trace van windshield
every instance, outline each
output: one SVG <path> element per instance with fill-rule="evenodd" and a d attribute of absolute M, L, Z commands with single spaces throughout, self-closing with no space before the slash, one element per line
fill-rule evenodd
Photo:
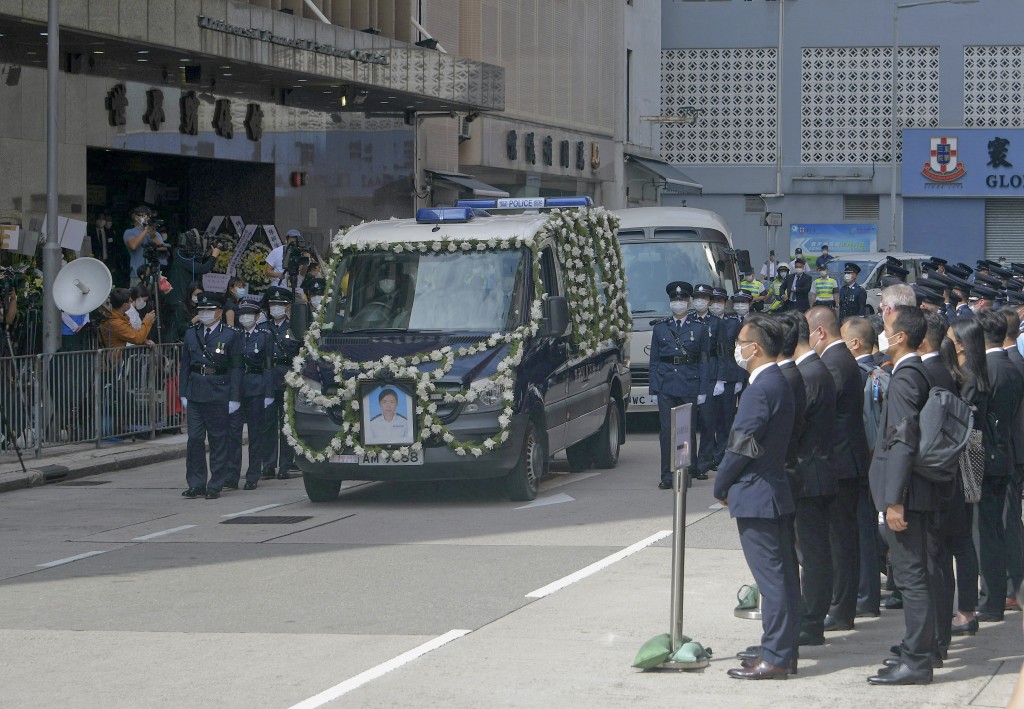
<path fill-rule="evenodd" d="M 437 254 L 378 252 L 364 252 L 344 256 L 335 271 L 334 296 L 329 311 L 324 314 L 324 329 L 339 333 L 367 330 L 409 330 L 494 332 L 511 330 L 523 324 L 530 270 L 530 258 L 527 249 L 465 253 Z"/>
<path fill-rule="evenodd" d="M 671 281 L 686 281 L 692 285 L 705 284 L 715 287 L 724 287 L 725 255 L 720 245 L 697 241 L 679 242 L 646 240 L 641 242 L 621 243 L 625 271 L 627 278 L 627 300 L 633 314 L 669 315 L 669 303 L 665 288 Z"/>

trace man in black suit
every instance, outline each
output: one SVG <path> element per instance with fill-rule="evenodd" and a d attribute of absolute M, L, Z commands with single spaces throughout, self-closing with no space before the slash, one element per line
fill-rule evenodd
<path fill-rule="evenodd" d="M 794 352 L 795 364 L 805 384 L 805 428 L 801 437 L 799 459 L 799 485 L 794 491 L 796 501 L 796 548 L 801 568 L 802 596 L 803 602 L 799 641 L 802 645 L 820 645 L 824 643 L 824 626 L 831 602 L 834 582 L 833 548 L 829 539 L 829 519 L 832 500 L 838 490 L 838 478 L 835 470 L 829 463 L 833 439 L 836 433 L 835 399 L 836 393 L 834 382 L 827 369 L 810 345 L 808 323 L 802 314 L 793 311 L 785 313 L 786 323 L 797 332 Z"/>
<path fill-rule="evenodd" d="M 1021 375 L 1003 348 L 1006 331 L 1006 319 L 996 311 L 982 308 L 975 316 L 984 333 L 990 390 L 983 436 L 986 459 L 981 498 L 978 504 L 978 538 L 981 587 L 977 617 L 979 622 L 990 622 L 1002 620 L 1005 608 L 1007 573 L 1006 525 L 1004 515 L 1007 490 L 1015 466 L 1013 433 L 1024 387 Z"/>
<path fill-rule="evenodd" d="M 871 492 L 877 510 L 886 516 L 880 531 L 889 547 L 895 580 L 903 593 L 906 634 L 900 646 L 900 655 L 895 666 L 883 668 L 867 680 L 873 684 L 926 684 L 932 681 L 932 657 L 935 647 L 935 608 L 930 590 L 927 557 L 927 533 L 930 513 L 938 509 L 938 493 L 934 485 L 912 471 L 920 435 L 919 414 L 927 399 L 930 386 L 917 352 L 926 332 L 924 313 L 915 306 L 897 305 L 886 314 L 885 343 L 894 363 L 869 473 Z"/>
<path fill-rule="evenodd" d="M 802 257 L 795 260 L 793 272 L 788 277 L 784 283 L 782 289 L 785 294 L 787 303 L 785 307 L 789 310 L 796 310 L 800 312 L 806 312 L 809 308 L 809 292 L 812 286 L 813 280 L 812 276 L 806 272 L 806 264 Z"/>
<path fill-rule="evenodd" d="M 828 465 L 838 475 L 838 488 L 829 508 L 829 536 L 832 549 L 833 573 L 832 604 L 823 626 L 826 631 L 853 629 L 856 612 L 860 571 L 860 558 L 857 507 L 862 485 L 866 485 L 869 456 L 863 421 L 863 387 L 860 368 L 841 337 L 839 322 L 834 310 L 827 307 L 815 307 L 806 314 L 812 346 L 829 372 L 835 385 L 835 396 L 833 403 L 836 419 Z"/>
<path fill-rule="evenodd" d="M 1022 480 L 1024 480 L 1024 396 L 1014 417 L 1013 437 L 1014 457 L 1014 468 L 1008 482 L 1004 517 L 1006 522 L 1008 587 L 1007 588 L 1007 608 L 1016 603 L 1016 595 L 1024 580 L 1024 521 L 1021 516 Z M 1011 300 L 1010 307 L 1001 308 L 998 312 L 1007 320 L 1007 330 L 1003 346 L 1010 360 L 1024 378 L 1024 358 L 1017 347 L 1016 339 L 1020 333 L 1020 317 Z"/>
<path fill-rule="evenodd" d="M 744 556 L 760 590 L 763 633 L 759 659 L 744 662 L 743 666 L 728 671 L 729 676 L 740 679 L 786 679 L 790 671 L 795 670 L 799 613 L 799 582 L 791 550 L 790 519 L 795 509 L 792 491 L 784 469 L 794 418 L 794 401 L 790 386 L 776 364 L 784 336 L 783 325 L 771 316 L 755 315 L 747 320 L 737 337 L 735 361 L 750 372 L 750 382 L 741 398 L 726 452 L 714 481 L 714 496 L 729 507 L 730 513 L 736 519 Z"/>

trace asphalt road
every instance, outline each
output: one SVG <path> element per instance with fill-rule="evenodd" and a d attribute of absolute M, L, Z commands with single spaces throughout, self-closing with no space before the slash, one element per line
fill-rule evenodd
<path fill-rule="evenodd" d="M 87 707 L 542 706 L 625 706 L 682 701 L 686 683 L 702 682 L 703 706 L 757 706 L 765 688 L 724 678 L 729 654 L 757 640 L 757 626 L 730 617 L 735 588 L 748 580 L 732 520 L 711 508 L 710 483 L 696 483 L 687 512 L 689 633 L 719 648 L 720 660 L 705 675 L 639 674 L 628 667 L 642 640 L 667 629 L 672 494 L 657 489 L 657 442 L 649 430 L 629 436 L 618 469 L 571 474 L 558 462 L 534 504 L 511 503 L 486 483 L 347 483 L 336 503 L 313 505 L 304 496 L 301 480 L 263 482 L 257 490 L 226 493 L 219 501 L 184 500 L 182 465 L 173 462 L 0 495 L 0 707 Z M 1002 706 L 1019 665 L 1020 625 L 1016 620 L 987 635 L 993 646 L 944 684 L 924 689 L 932 706 Z M 837 643 L 845 660 L 831 669 L 854 691 L 874 696 L 856 706 L 880 706 L 893 698 L 862 681 L 890 639 L 897 641 L 903 624 L 891 620 L 869 647 L 859 645 L 856 631 Z M 802 666 L 803 682 L 770 683 L 782 706 L 836 706 L 824 659 L 808 658 Z M 590 576 L 578 573 L 598 562 Z"/>

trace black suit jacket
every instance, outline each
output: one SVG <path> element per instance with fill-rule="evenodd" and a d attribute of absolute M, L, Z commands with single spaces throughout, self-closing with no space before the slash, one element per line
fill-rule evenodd
<path fill-rule="evenodd" d="M 1024 394 L 1022 394 L 1022 398 L 1014 418 L 1013 436 L 1014 458 L 1015 467 L 1024 465 Z M 1015 366 L 1024 378 L 1024 355 L 1023 357 L 1015 344 L 1004 349 L 1007 353 L 1009 359 Z"/>
<path fill-rule="evenodd" d="M 836 411 L 835 432 L 829 464 L 836 469 L 839 480 L 867 477 L 870 456 L 863 421 L 863 383 L 861 370 L 852 354 L 842 341 L 822 352 L 821 359 L 833 378 L 836 390 Z"/>
<path fill-rule="evenodd" d="M 936 511 L 940 505 L 940 493 L 936 487 L 912 471 L 919 440 L 919 414 L 927 400 L 931 386 L 919 356 L 913 354 L 907 356 L 896 365 L 884 400 L 874 454 L 869 471 L 870 490 L 876 509 L 882 513 L 891 505 L 903 504 L 909 511 Z"/>
<path fill-rule="evenodd" d="M 789 308 L 797 310 L 801 312 L 806 312 L 809 308 L 809 292 L 813 282 L 813 278 L 810 274 L 806 273 L 800 274 L 792 273 L 788 276 L 783 285 L 783 290 L 788 294 L 789 300 Z"/>
<path fill-rule="evenodd" d="M 928 374 L 929 382 L 933 387 L 936 386 L 944 388 L 955 394 L 959 393 L 952 375 L 942 362 L 939 356 L 922 357 L 922 364 Z"/>
<path fill-rule="evenodd" d="M 795 512 L 795 503 L 790 484 L 785 471 L 785 461 L 794 419 L 794 401 L 790 387 L 777 365 L 773 364 L 761 371 L 745 390 L 740 400 L 726 452 L 715 477 L 714 492 L 716 499 L 727 499 L 731 517 L 764 518 L 774 519 Z"/>
<path fill-rule="evenodd" d="M 799 498 L 799 491 L 801 487 L 799 473 L 799 455 L 801 439 L 806 427 L 806 394 L 804 381 L 793 360 L 778 365 L 781 372 L 789 384 L 794 397 L 794 421 L 786 458 L 786 471 L 792 486 L 795 495 Z"/>
<path fill-rule="evenodd" d="M 985 476 L 1006 476 L 1012 472 L 1015 461 L 1014 430 L 1020 426 L 1015 418 L 1018 414 L 1024 389 L 1024 379 L 1005 351 L 1000 349 L 986 354 L 990 390 L 987 406 L 986 424 L 983 429 L 986 457 Z"/>
<path fill-rule="evenodd" d="M 815 497 L 835 494 L 839 488 L 837 470 L 829 463 L 836 426 L 836 390 L 833 378 L 818 356 L 813 352 L 797 365 L 805 385 L 806 405 L 805 415 L 806 423 L 801 439 L 799 458 L 800 486 L 797 497 Z"/>

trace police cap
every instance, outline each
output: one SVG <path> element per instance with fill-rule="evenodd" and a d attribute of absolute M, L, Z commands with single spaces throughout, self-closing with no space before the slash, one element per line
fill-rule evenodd
<path fill-rule="evenodd" d="M 882 288 L 885 288 L 894 285 L 901 284 L 906 285 L 904 281 L 896 276 L 890 275 L 883 275 L 880 280 L 880 284 Z"/>
<path fill-rule="evenodd" d="M 947 260 L 934 256 L 930 257 L 930 262 L 935 264 L 944 266 L 948 264 Z"/>
<path fill-rule="evenodd" d="M 899 277 L 899 278 L 903 279 L 909 274 L 909 270 L 900 265 L 896 265 L 892 263 L 886 263 L 885 268 L 888 274 Z"/>
<path fill-rule="evenodd" d="M 997 290 L 1001 288 L 1001 283 L 999 279 L 995 277 L 981 273 L 975 273 L 975 284 L 987 286 Z"/>
<path fill-rule="evenodd" d="M 1009 279 L 1005 285 L 1005 290 L 1008 292 L 1013 292 L 1020 291 L 1024 290 L 1024 285 L 1017 280 Z"/>
<path fill-rule="evenodd" d="M 844 264 L 844 273 L 851 273 L 860 274 L 862 270 L 860 266 L 853 262 L 849 262 Z"/>
<path fill-rule="evenodd" d="M 303 281 L 303 292 L 309 295 L 323 295 L 326 290 L 326 280 L 321 277 L 315 277 L 313 278 L 308 278 Z"/>
<path fill-rule="evenodd" d="M 666 287 L 666 291 L 670 298 L 670 299 L 689 298 L 693 295 L 693 286 L 685 281 L 675 281 L 669 283 Z"/>
<path fill-rule="evenodd" d="M 972 285 L 962 278 L 956 276 L 950 275 L 948 271 L 946 275 L 952 283 L 952 288 L 962 291 L 965 295 L 969 295 L 972 289 Z"/>
<path fill-rule="evenodd" d="M 973 289 L 974 293 L 971 297 L 983 298 L 987 300 L 995 300 L 998 295 L 998 291 L 993 288 L 975 283 Z"/>
<path fill-rule="evenodd" d="M 976 265 L 976 270 L 989 270 L 990 267 L 995 264 L 988 260 L 977 260 Z"/>
<path fill-rule="evenodd" d="M 742 291 L 740 291 L 731 296 L 731 300 L 735 303 L 740 302 L 747 303 L 751 303 L 753 299 L 750 295 Z"/>
<path fill-rule="evenodd" d="M 701 296 L 709 298 L 713 296 L 713 290 L 712 286 L 705 284 L 698 284 L 693 287 L 693 296 L 696 297 L 701 297 Z"/>
<path fill-rule="evenodd" d="M 923 273 L 928 274 L 926 273 L 937 272 L 939 265 L 933 262 L 929 261 L 922 261 L 920 265 Z"/>
<path fill-rule="evenodd" d="M 1007 291 L 1007 302 L 1012 306 L 1017 307 L 1024 306 L 1024 292 L 1018 291 Z"/>
<path fill-rule="evenodd" d="M 915 289 L 919 287 L 924 288 L 930 291 L 941 295 L 945 289 L 945 285 L 940 281 L 933 279 L 919 279 L 914 285 Z"/>
<path fill-rule="evenodd" d="M 203 291 L 198 294 L 196 307 L 199 309 L 223 308 L 224 304 L 224 298 L 223 294 L 207 291 Z"/>
<path fill-rule="evenodd" d="M 1014 262 L 1009 265 L 1014 274 L 1019 275 L 1024 275 L 1024 263 Z"/>
<path fill-rule="evenodd" d="M 293 293 L 288 289 L 278 286 L 270 287 L 266 292 L 265 297 L 266 302 L 287 303 L 292 303 L 294 298 Z"/>
<path fill-rule="evenodd" d="M 728 295 L 727 291 L 723 288 L 717 287 L 712 288 L 712 299 L 717 300 L 724 300 L 728 299 Z"/>
<path fill-rule="evenodd" d="M 1014 273 L 1010 270 L 997 265 L 991 265 L 989 269 L 990 273 L 993 274 L 1002 279 L 1005 279 L 1013 277 Z"/>
<path fill-rule="evenodd" d="M 251 300 L 243 300 L 239 305 L 239 309 L 240 313 L 259 313 L 261 309 L 259 303 Z"/>
<path fill-rule="evenodd" d="M 935 305 L 940 305 L 944 304 L 944 299 L 941 293 L 937 293 L 936 291 L 916 284 L 912 286 L 919 305 L 923 302 Z"/>
<path fill-rule="evenodd" d="M 886 255 L 886 264 L 898 267 L 903 267 L 903 262 L 899 259 L 892 256 Z"/>
<path fill-rule="evenodd" d="M 795 265 L 796 264 L 801 265 L 805 265 L 806 263 L 805 259 L 801 258 L 803 257 L 799 257 L 794 260 Z M 799 248 L 797 251 L 799 252 Z"/>
<path fill-rule="evenodd" d="M 955 284 L 954 279 L 948 274 L 943 274 L 936 271 L 928 271 L 925 278 L 919 280 L 920 283 L 938 284 L 942 287 L 947 288 L 952 288 Z"/>

